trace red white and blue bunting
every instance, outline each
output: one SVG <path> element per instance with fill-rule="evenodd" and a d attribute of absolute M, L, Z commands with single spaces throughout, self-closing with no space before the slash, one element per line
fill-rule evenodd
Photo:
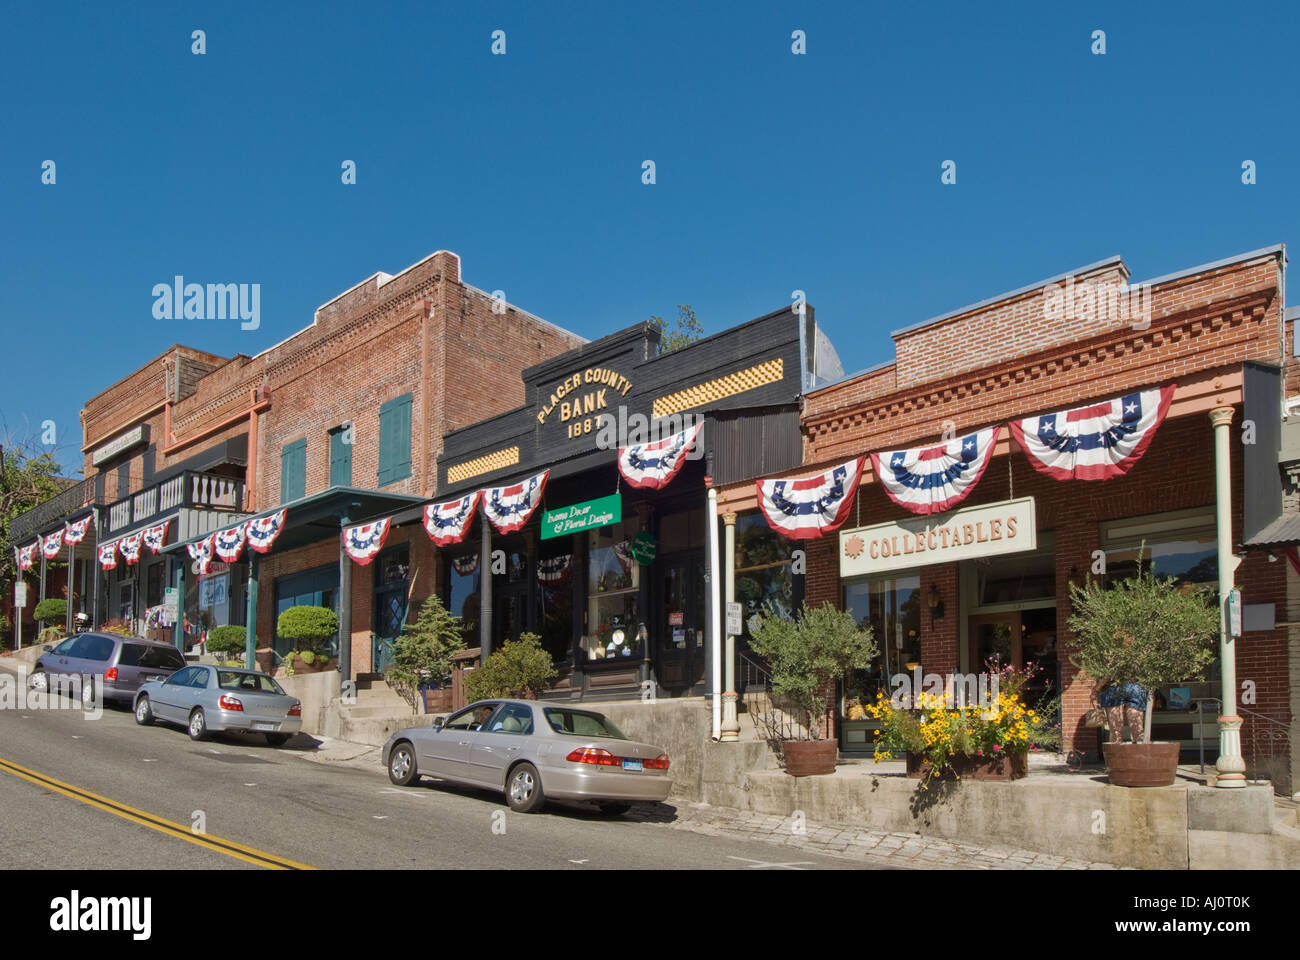
<path fill-rule="evenodd" d="M 214 537 L 210 535 L 197 542 L 188 544 L 187 549 L 190 557 L 198 562 L 198 572 L 203 576 L 210 572 L 214 546 L 213 545 Z"/>
<path fill-rule="evenodd" d="M 171 522 L 169 518 L 162 523 L 144 530 L 142 536 L 142 544 L 154 554 L 159 554 L 166 541 L 167 533 Z"/>
<path fill-rule="evenodd" d="M 42 543 L 42 551 L 44 556 L 48 559 L 52 559 L 58 556 L 62 548 L 64 531 L 61 529 L 43 538 Z"/>
<path fill-rule="evenodd" d="M 1125 474 L 1142 456 L 1167 412 L 1177 384 L 1170 384 L 1163 387 L 1131 393 L 1103 402 L 1046 415 L 1011 421 L 1011 430 L 1035 469 L 1057 479 L 1105 480 Z"/>
<path fill-rule="evenodd" d="M 703 421 L 692 427 L 657 441 L 620 448 L 618 458 L 618 468 L 623 478 L 634 488 L 651 489 L 662 489 L 673 479 L 685 464 L 703 426 Z"/>
<path fill-rule="evenodd" d="M 557 557 L 539 559 L 537 563 L 537 578 L 539 582 L 548 584 L 557 583 L 565 579 L 571 567 L 573 558 L 573 554 L 565 554 Z"/>
<path fill-rule="evenodd" d="M 213 536 L 213 549 L 216 556 L 224 562 L 231 563 L 238 561 L 243 551 L 246 535 L 246 523 L 241 523 L 234 527 L 218 531 Z"/>
<path fill-rule="evenodd" d="M 508 486 L 489 488 L 483 491 L 483 509 L 489 519 L 500 533 L 507 534 L 522 528 L 541 501 L 545 485 L 549 475 L 549 469 L 520 483 Z"/>
<path fill-rule="evenodd" d="M 345 551 L 359 565 L 368 565 L 376 554 L 382 549 L 391 525 L 391 518 L 385 518 L 371 523 L 345 528 L 343 534 Z"/>
<path fill-rule="evenodd" d="M 118 550 L 126 564 L 131 565 L 138 563 L 143 537 L 143 530 L 136 533 L 122 538 L 117 542 Z"/>
<path fill-rule="evenodd" d="M 459 543 L 464 540 L 475 514 L 482 491 L 476 491 L 456 500 L 439 504 L 427 505 L 424 509 L 424 524 L 426 531 L 435 544 L 442 547 Z"/>
<path fill-rule="evenodd" d="M 836 529 L 847 519 L 857 490 L 865 458 L 859 457 L 812 477 L 797 479 L 757 480 L 756 485 L 759 505 L 770 526 L 775 530 L 793 539 L 817 538 Z"/>
<path fill-rule="evenodd" d="M 945 511 L 957 505 L 971 493 L 990 462 L 992 453 L 1001 435 L 1001 426 L 995 426 L 933 446 L 871 454 L 874 470 L 888 496 L 897 504 L 914 513 L 931 514 Z"/>
<path fill-rule="evenodd" d="M 247 545 L 249 549 L 262 554 L 269 553 L 275 541 L 283 530 L 287 516 L 287 509 L 282 509 L 266 517 L 249 520 L 246 526 Z"/>
<path fill-rule="evenodd" d="M 18 549 L 19 561 L 19 568 L 24 571 L 31 569 L 34 564 L 36 555 L 41 543 L 39 540 L 29 545 Z"/>
<path fill-rule="evenodd" d="M 478 569 L 480 558 L 477 552 L 457 557 L 452 561 L 453 566 L 457 574 L 461 576 L 469 576 L 475 573 Z"/>
<path fill-rule="evenodd" d="M 102 569 L 108 570 L 116 568 L 116 557 L 118 546 L 117 541 L 101 545 L 97 547 L 98 560 Z"/>
<path fill-rule="evenodd" d="M 64 535 L 64 540 L 66 544 L 75 545 L 81 543 L 85 538 L 89 525 L 93 519 L 93 514 L 67 524 Z"/>

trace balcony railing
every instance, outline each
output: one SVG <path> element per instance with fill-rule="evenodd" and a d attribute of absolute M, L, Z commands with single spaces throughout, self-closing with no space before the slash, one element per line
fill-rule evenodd
<path fill-rule="evenodd" d="M 55 496 L 13 519 L 10 525 L 11 538 L 16 543 L 20 543 L 54 521 L 61 519 L 72 519 L 76 513 L 88 507 L 102 505 L 104 501 L 96 498 L 94 477 L 73 484 Z"/>
<path fill-rule="evenodd" d="M 167 480 L 138 492 L 109 506 L 103 535 L 107 538 L 181 508 L 193 508 L 219 510 L 238 510 L 242 508 L 244 496 L 244 483 L 239 480 L 219 475 L 186 471 Z"/>

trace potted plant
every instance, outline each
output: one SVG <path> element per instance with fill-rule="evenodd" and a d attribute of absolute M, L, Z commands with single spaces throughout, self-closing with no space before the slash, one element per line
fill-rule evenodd
<path fill-rule="evenodd" d="M 228 625 L 214 628 L 209 632 L 206 644 L 206 651 L 218 657 L 222 665 L 244 665 L 247 634 L 246 626 Z"/>
<path fill-rule="evenodd" d="M 337 615 L 329 608 L 306 605 L 299 605 L 287 609 L 280 614 L 277 621 L 277 635 L 293 643 L 293 649 L 285 656 L 284 669 L 289 676 L 295 673 L 295 660 L 300 660 L 309 672 L 319 672 L 328 666 L 330 659 L 330 643 L 338 635 L 339 623 Z"/>
<path fill-rule="evenodd" d="M 1220 628 L 1220 613 L 1206 590 L 1177 585 L 1175 580 L 1159 577 L 1139 560 L 1138 573 L 1108 588 L 1091 579 L 1082 587 L 1071 583 L 1071 600 L 1074 611 L 1068 622 L 1076 637 L 1070 660 L 1096 682 L 1098 702 L 1106 712 L 1110 739 L 1103 748 L 1110 783 L 1123 786 L 1165 786 L 1175 781 L 1180 749 L 1178 742 L 1152 742 L 1151 733 L 1154 689 L 1199 675 L 1214 656 L 1212 643 Z M 1126 721 L 1135 735 L 1135 743 L 1121 743 L 1122 728 Z"/>
<path fill-rule="evenodd" d="M 67 601 L 62 598 L 49 597 L 38 602 L 35 606 L 33 612 L 33 618 L 45 628 L 41 631 L 41 639 L 45 640 L 45 630 L 53 628 L 60 628 L 66 623 L 67 611 Z"/>
<path fill-rule="evenodd" d="M 782 617 L 770 602 L 761 623 L 751 625 L 751 648 L 768 663 L 773 693 L 791 705 L 795 723 L 768 729 L 779 738 L 787 772 L 795 777 L 833 773 L 838 753 L 837 741 L 823 739 L 829 694 L 835 682 L 853 670 L 864 669 L 879 652 L 870 628 L 860 628 L 852 615 L 827 603 L 817 608 L 804 607 L 791 618 Z"/>
<path fill-rule="evenodd" d="M 393 660 L 384 673 L 386 681 L 404 688 L 412 694 L 407 699 L 412 700 L 416 690 L 423 692 L 426 712 L 439 712 L 452 710 L 451 690 L 452 656 L 466 648 L 461 619 L 452 615 L 435 593 L 424 602 L 416 620 L 404 626 L 403 633 L 393 641 Z"/>
<path fill-rule="evenodd" d="M 498 650 L 490 655 L 480 667 L 465 676 L 466 697 L 470 702 L 498 697 L 536 699 L 557 675 L 551 655 L 540 644 L 540 636 L 525 631 L 517 641 L 508 641 Z"/>

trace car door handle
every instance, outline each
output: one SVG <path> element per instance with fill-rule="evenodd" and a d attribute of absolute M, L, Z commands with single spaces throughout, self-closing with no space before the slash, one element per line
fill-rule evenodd
<path fill-rule="evenodd" d="M 518 750 L 520 748 L 517 746 L 510 746 L 507 748 L 507 752 L 513 752 Z"/>
<path fill-rule="evenodd" d="M 459 741 L 459 745 L 468 745 L 470 741 Z"/>

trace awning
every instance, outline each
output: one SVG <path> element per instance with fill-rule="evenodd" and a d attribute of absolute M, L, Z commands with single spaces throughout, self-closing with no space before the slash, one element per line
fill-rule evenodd
<path fill-rule="evenodd" d="M 1243 542 L 1243 546 L 1250 548 L 1267 548 L 1300 544 L 1300 514 L 1290 514 L 1279 518 L 1271 523 L 1249 540 Z"/>

